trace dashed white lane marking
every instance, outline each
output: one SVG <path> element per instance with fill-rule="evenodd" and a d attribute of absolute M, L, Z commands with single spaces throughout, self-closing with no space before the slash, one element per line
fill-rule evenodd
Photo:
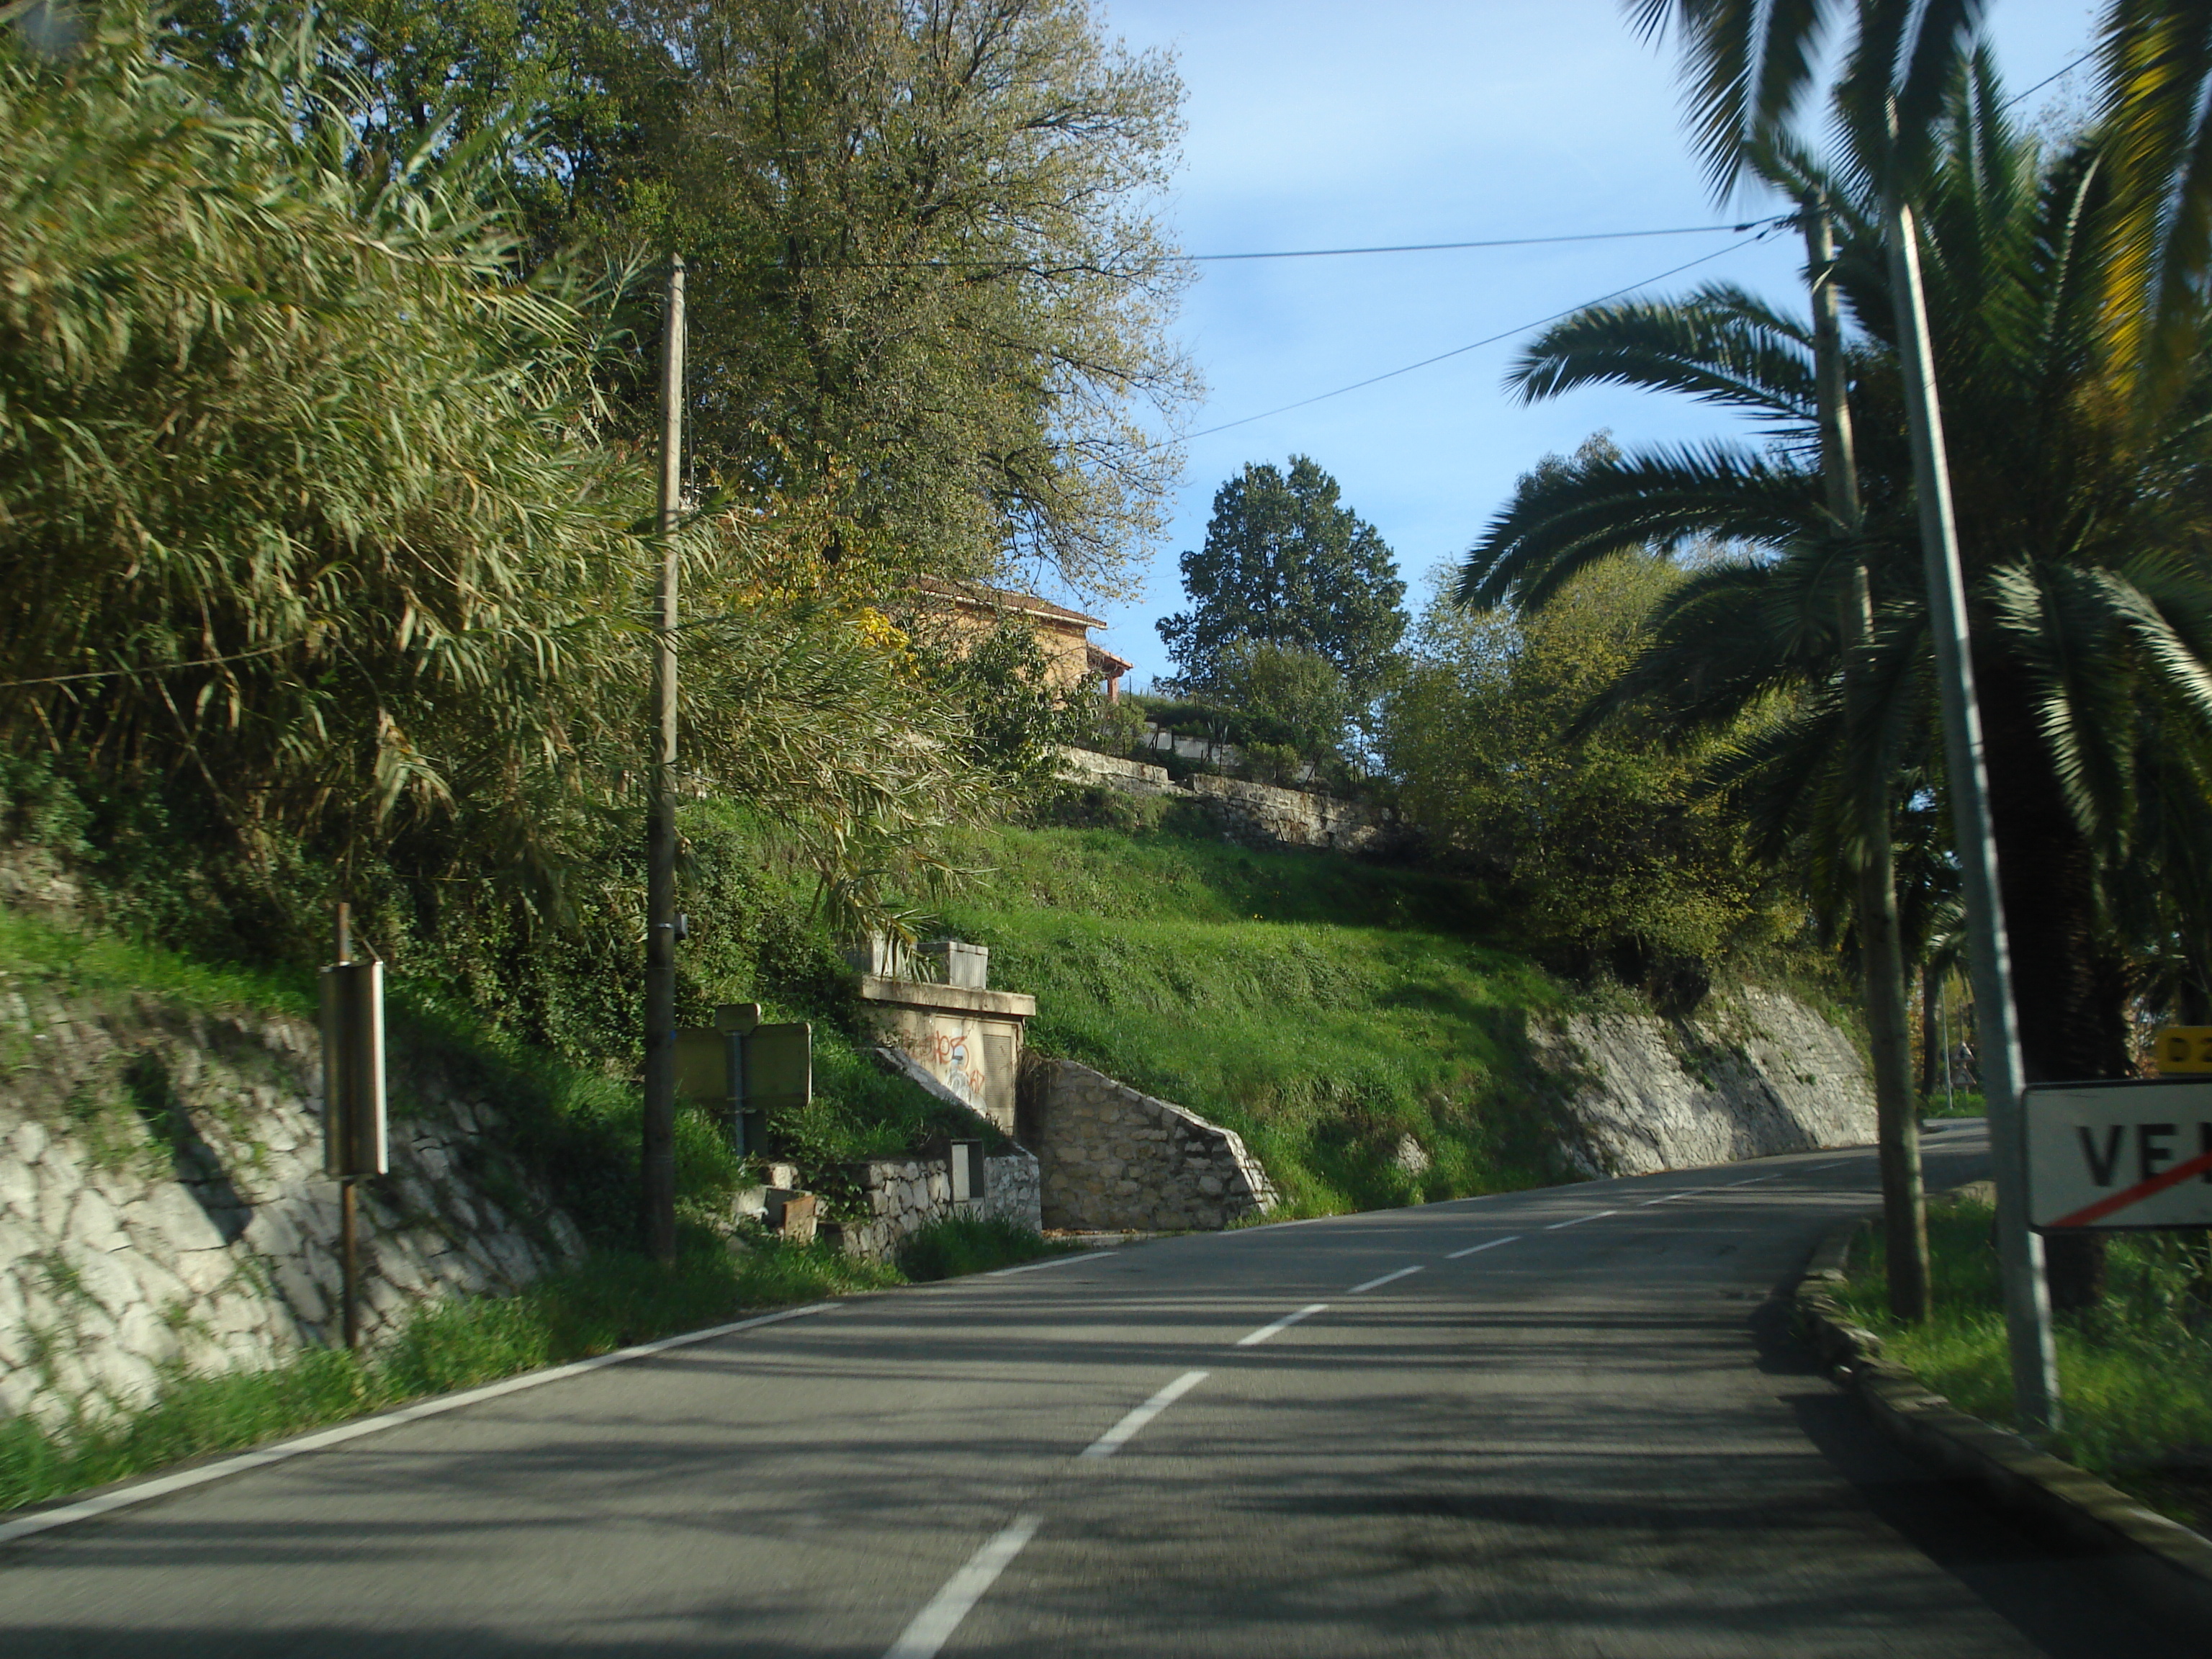
<path fill-rule="evenodd" d="M 992 1277 L 1005 1276 L 1062 1266 L 1073 1262 L 1100 1258 L 1115 1247 L 1101 1247 L 1041 1261 L 1031 1262 L 992 1271 L 985 1275 Z"/>
<path fill-rule="evenodd" d="M 1381 1275 L 1352 1288 L 1344 1294 L 1350 1295 L 1360 1294 L 1424 1270 L 1420 1265 L 1414 1265 Z"/>
<path fill-rule="evenodd" d="M 1486 1241 L 1449 1254 L 1445 1260 L 1455 1260 L 1515 1242 L 1522 1236 L 1513 1235 Z"/>
<path fill-rule="evenodd" d="M 0 1523 L 0 1544 L 70 1524 L 428 1418 L 632 1360 L 703 1342 L 738 1332 L 832 1310 L 839 1304 L 817 1303 L 672 1336 L 525 1375 L 314 1432 L 242 1455 L 138 1483 L 90 1498 Z"/>
<path fill-rule="evenodd" d="M 1652 1199 L 1640 1201 L 1637 1207 L 1646 1207 L 1716 1189 L 1711 1188 L 1700 1186 L 1671 1192 Z"/>
<path fill-rule="evenodd" d="M 1559 1230 L 1587 1221 L 1618 1214 L 1619 1211 L 1611 1209 L 1585 1214 L 1553 1224 L 1548 1224 L 1545 1230 Z"/>
<path fill-rule="evenodd" d="M 1755 1177 L 1750 1177 L 1726 1183 L 1725 1187 L 1731 1188 L 1749 1184 L 1753 1184 L 1778 1178 L 1777 1175 L 1767 1175 Z"/>
<path fill-rule="evenodd" d="M 1111 1456 L 1174 1402 L 1211 1375 L 1206 1370 L 1188 1370 L 1158 1391 L 1144 1403 L 1133 1409 L 1080 1454 L 1083 1458 L 1101 1459 Z"/>
<path fill-rule="evenodd" d="M 1284 1316 L 1240 1338 L 1235 1346 L 1241 1347 L 1257 1346 L 1304 1320 L 1326 1310 L 1328 1304 L 1315 1304 Z"/>
<path fill-rule="evenodd" d="M 1042 1517 L 1023 1515 L 986 1542 L 916 1615 L 886 1652 L 884 1659 L 933 1659 L 997 1578 L 1037 1532 Z"/>

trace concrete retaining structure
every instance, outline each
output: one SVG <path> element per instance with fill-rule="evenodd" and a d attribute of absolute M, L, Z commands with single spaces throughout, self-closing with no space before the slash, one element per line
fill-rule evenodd
<path fill-rule="evenodd" d="M 1042 1179 L 1042 1210 L 1044 1224 L 1054 1228 L 1105 1231 L 1218 1230 L 1247 1216 L 1268 1211 L 1278 1200 L 1273 1187 L 1237 1135 L 1170 1103 L 1148 1097 L 1087 1066 L 1065 1060 L 1040 1061 L 1024 1077 L 1024 1138 L 1036 1150 Z"/>
<path fill-rule="evenodd" d="M 338 1186 L 321 1175 L 319 1040 L 313 1024 L 288 1018 L 181 1009 L 149 996 L 67 1000 L 0 991 L 0 1042 L 22 1058 L 0 1086 L 0 1412 L 52 1425 L 101 1419 L 149 1397 L 168 1369 L 207 1372 L 267 1366 L 295 1350 L 337 1340 Z M 370 1344 L 392 1334 L 415 1304 L 449 1295 L 513 1291 L 582 1253 L 582 1237 L 500 1148 L 496 1115 L 444 1075 L 394 1054 L 391 1176 L 362 1184 L 362 1330 Z"/>
<path fill-rule="evenodd" d="M 870 1159 L 845 1166 L 866 1197 L 870 1218 L 834 1224 L 845 1251 L 871 1261 L 889 1261 L 906 1237 L 963 1211 L 988 1218 L 1002 1218 L 1034 1231 L 1041 1231 L 1039 1160 L 1017 1146 L 1004 1153 L 985 1158 L 984 1191 L 981 1199 L 955 1200 L 950 1161 L 943 1157 Z"/>

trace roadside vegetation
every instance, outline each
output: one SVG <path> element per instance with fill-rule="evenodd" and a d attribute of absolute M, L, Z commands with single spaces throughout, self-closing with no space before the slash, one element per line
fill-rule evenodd
<path fill-rule="evenodd" d="M 2065 1427 L 2037 1437 L 2050 1449 L 2187 1525 L 2212 1526 L 2212 1237 L 2202 1232 L 2143 1232 L 2108 1235 L 2106 1290 L 2096 1306 L 2060 1316 L 2056 1330 Z M 1991 1203 L 1986 1197 L 1962 1195 L 1932 1201 L 1928 1208 L 1933 1299 L 1926 1322 L 1907 1326 L 1888 1312 L 1884 1244 L 1878 1236 L 1862 1240 L 1839 1300 L 1855 1319 L 1882 1339 L 1884 1355 L 1903 1364 L 1962 1410 L 1992 1422 L 2015 1426 Z"/>

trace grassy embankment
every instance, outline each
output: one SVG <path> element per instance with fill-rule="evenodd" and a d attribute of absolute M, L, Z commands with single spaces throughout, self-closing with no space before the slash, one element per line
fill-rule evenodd
<path fill-rule="evenodd" d="M 401 995 L 395 1005 L 395 1048 L 434 1051 L 507 1113 L 519 1150 L 586 1224 L 596 1243 L 586 1260 L 512 1297 L 452 1300 L 419 1310 L 396 1340 L 369 1355 L 309 1350 L 266 1370 L 168 1377 L 156 1398 L 127 1416 L 43 1429 L 24 1419 L 0 1420 L 0 1510 L 17 1507 L 210 1453 L 238 1449 L 404 1402 L 822 1296 L 951 1275 L 1034 1256 L 1049 1246 L 1018 1227 L 950 1224 L 915 1237 L 896 1268 L 857 1262 L 831 1250 L 755 1237 L 733 1249 L 701 1221 L 740 1173 L 708 1125 L 688 1116 L 680 1127 L 679 1182 L 690 1216 L 678 1261 L 665 1268 L 620 1246 L 634 1193 L 636 1097 L 623 1083 L 486 1036 L 434 1002 Z M 309 1016 L 312 989 L 305 979 L 194 960 L 173 951 L 52 925 L 0 908 L 0 989 L 60 994 L 82 1005 L 150 998 L 174 1008 Z M 833 1036 L 828 1075 L 853 1085 L 823 1107 L 823 1133 L 902 1141 L 918 1108 L 904 1095 L 877 1088 L 878 1073 Z M 112 1158 L 129 1152 L 126 1137 L 152 1134 L 121 1099 L 72 1096 L 68 1128 Z M 854 1131 L 844 1120 L 866 1116 L 872 1101 L 884 1121 Z M 31 1054 L 8 1054 L 9 1065 L 36 1064 Z"/>
<path fill-rule="evenodd" d="M 1076 1059 L 1237 1130 L 1299 1214 L 1401 1204 L 1564 1179 L 1545 1103 L 1551 1085 L 1530 1057 L 1528 1020 L 1565 1004 L 1565 990 L 1524 958 L 1478 942 L 1491 922 L 1468 884 L 1316 852 L 1249 849 L 1225 843 L 1208 823 L 1136 832 L 1097 829 L 999 830 L 976 838 L 966 857 L 985 872 L 945 915 L 954 933 L 992 947 L 992 983 L 1038 996 L 1030 1040 L 1036 1051 Z M 1420 1154 L 1401 1158 L 1408 1136 Z"/>
<path fill-rule="evenodd" d="M 2189 1525 L 2212 1527 L 2212 1293 L 2204 1237 L 2146 1231 L 2109 1235 L 2109 1290 L 2098 1308 L 2058 1318 L 2057 1334 L 2065 1429 L 2047 1441 L 2052 1450 Z M 1990 1204 L 1972 1200 L 1945 1199 L 1929 1206 L 1935 1297 L 1931 1318 L 1923 1328 L 1899 1328 L 1887 1314 L 1882 1245 L 1878 1231 L 1856 1249 L 1850 1279 L 1839 1298 L 1855 1318 L 1883 1339 L 1884 1352 L 1965 1411 L 1992 1422 L 2013 1425 L 2008 1364 Z"/>

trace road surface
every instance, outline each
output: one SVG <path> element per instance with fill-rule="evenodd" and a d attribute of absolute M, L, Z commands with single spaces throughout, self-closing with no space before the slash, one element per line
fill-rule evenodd
<path fill-rule="evenodd" d="M 927 1659 L 932 1656 L 2167 1656 L 2185 1650 L 2108 1598 L 2088 1571 L 2029 1541 L 1891 1449 L 1790 1340 L 1781 1301 L 1820 1232 L 1874 1202 L 1874 1154 L 1855 1150 L 1146 1243 L 1012 1273 L 873 1297 L 479 1402 L 0 1548 L 0 1650 L 9 1655 L 435 1659 L 505 1656 L 787 1656 Z M 1929 1137 L 1931 1186 L 1984 1173 L 1978 1122 Z"/>

